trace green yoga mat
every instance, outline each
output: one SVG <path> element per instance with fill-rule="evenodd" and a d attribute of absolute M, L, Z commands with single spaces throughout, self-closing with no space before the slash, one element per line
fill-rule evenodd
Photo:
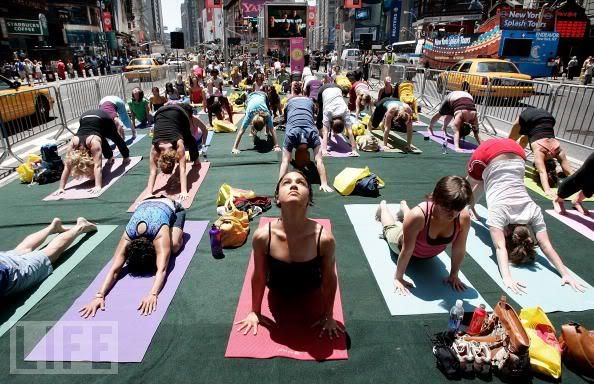
<path fill-rule="evenodd" d="M 534 192 L 543 197 L 549 200 L 552 200 L 544 191 L 538 183 L 533 178 L 536 172 L 537 171 L 533 168 L 527 165 L 525 174 L 524 181 L 525 186 Z M 567 201 L 571 201 L 575 196 L 576 198 L 577 193 L 564 199 Z M 584 201 L 589 202 L 594 202 L 594 196 L 584 199 Z M 557 193 L 557 188 L 552 188 L 553 192 Z"/>
<path fill-rule="evenodd" d="M 407 145 L 406 139 L 402 137 L 395 132 L 390 130 L 388 142 L 395 148 L 393 149 L 385 149 L 384 152 L 393 152 L 402 153 L 406 152 L 402 149 Z M 381 130 L 372 130 L 372 134 L 381 141 L 383 141 L 383 136 L 384 132 Z M 419 154 L 423 152 L 412 144 L 411 145 L 412 151 L 409 153 Z"/>
<path fill-rule="evenodd" d="M 45 280 L 27 297 L 14 310 L 11 316 L 0 325 L 0 337 L 6 333 L 11 328 L 40 301 L 67 275 L 93 250 L 118 226 L 115 225 L 97 225 L 97 233 L 83 234 L 77 237 L 69 249 L 75 247 L 87 236 L 89 237 L 78 246 L 76 250 L 69 257 L 56 267 L 52 274 Z M 51 239 L 50 237 L 42 244 L 41 248 L 48 244 Z M 3 311 L 10 309 L 3 309 Z"/>

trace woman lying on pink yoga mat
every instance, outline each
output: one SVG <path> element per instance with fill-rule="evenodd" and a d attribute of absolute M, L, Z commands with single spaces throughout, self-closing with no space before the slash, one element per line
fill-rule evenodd
<path fill-rule="evenodd" d="M 443 252 L 450 243 L 452 244 L 451 271 L 449 276 L 443 280 L 459 292 L 466 288 L 457 276 L 466 251 L 466 243 L 470 225 L 470 216 L 466 206 L 472 201 L 472 191 L 468 182 L 463 178 L 456 176 L 446 176 L 439 180 L 428 200 L 410 209 L 404 200 L 400 202 L 400 210 L 396 217 L 391 213 L 385 201 L 381 202 L 376 213 L 376 220 L 380 221 L 383 227 L 383 236 L 392 251 L 398 255 L 396 271 L 394 278 L 395 291 L 405 296 L 414 285 L 403 278 L 412 257 L 423 259 L 434 257 Z"/>
<path fill-rule="evenodd" d="M 155 274 L 155 281 L 150 291 L 137 307 L 141 315 L 149 315 L 156 310 L 158 295 L 163 287 L 171 255 L 175 255 L 180 250 L 183 243 L 183 228 L 185 221 L 185 209 L 178 203 L 168 198 L 150 197 L 139 204 L 127 225 L 113 256 L 111 268 L 96 295 L 94 300 L 79 310 L 82 318 L 94 317 L 98 309 L 105 310 L 106 302 L 105 297 L 116 282 L 123 268 L 133 276 L 142 276 Z"/>
<path fill-rule="evenodd" d="M 526 155 L 523 148 L 512 139 L 503 138 L 484 141 L 474 152 L 466 167 L 475 197 L 475 202 L 479 199 L 481 190 L 485 190 L 488 212 L 486 223 L 493 243 L 501 276 L 506 287 L 519 295 L 526 290 L 526 284 L 512 279 L 509 263 L 518 264 L 533 263 L 536 257 L 535 247 L 539 246 L 544 254 L 561 276 L 561 285 L 568 285 L 577 291 L 583 292 L 585 287 L 570 274 L 551 243 L 540 207 L 529 196 L 524 183 L 525 165 Z M 478 216 L 473 208 L 474 215 Z"/>
<path fill-rule="evenodd" d="M 326 230 L 318 223 L 307 218 L 307 209 L 312 203 L 313 196 L 311 185 L 300 171 L 292 171 L 281 177 L 277 185 L 275 195 L 277 204 L 281 209 L 281 218 L 257 230 L 253 238 L 254 263 L 255 267 L 252 279 L 252 310 L 244 320 L 234 323 L 241 326 L 237 329 L 245 334 L 251 331 L 256 335 L 259 322 L 267 321 L 260 314 L 263 297 L 266 285 L 272 292 L 282 295 L 286 302 L 313 293 L 318 296 L 323 305 L 323 313 L 319 313 L 319 320 L 312 325 L 321 327 L 320 337 L 326 332 L 330 338 L 339 337 L 345 330 L 333 319 L 333 309 L 337 285 L 337 278 L 335 270 L 335 240 L 332 233 Z"/>

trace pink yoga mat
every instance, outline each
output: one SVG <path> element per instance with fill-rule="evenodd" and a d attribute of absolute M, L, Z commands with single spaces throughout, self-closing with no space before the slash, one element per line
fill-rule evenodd
<path fill-rule="evenodd" d="M 425 137 L 429 137 L 433 141 L 441 145 L 443 145 L 444 140 L 444 136 L 443 132 L 435 132 L 434 130 L 435 135 L 431 135 L 428 130 L 419 130 L 421 131 L 416 131 Z M 471 153 L 477 148 L 476 144 L 469 142 L 465 140 L 460 140 L 460 149 L 463 151 L 460 153 Z M 447 143 L 447 147 L 453 152 L 455 147 L 453 141 L 453 137 L 448 136 Z"/>
<path fill-rule="evenodd" d="M 138 305 L 149 292 L 154 282 L 154 277 L 135 277 L 125 274 L 125 267 L 122 272 L 123 276 L 116 283 L 106 298 L 106 311 L 98 311 L 94 318 L 82 319 L 78 311 L 94 298 L 111 266 L 111 260 L 102 270 L 91 284 L 73 304 L 56 324 L 33 349 L 25 359 L 27 361 L 82 361 L 105 362 L 141 362 L 159 325 L 162 320 L 185 273 L 207 226 L 208 221 L 186 221 L 184 228 L 184 246 L 177 257 L 171 258 L 166 282 L 158 297 L 158 304 L 155 312 L 148 316 L 141 316 L 137 310 Z"/>
<path fill-rule="evenodd" d="M 96 198 L 100 196 L 116 182 L 121 177 L 141 161 L 142 157 L 138 156 L 139 157 L 130 157 L 130 161 L 124 168 L 122 158 L 115 158 L 113 164 L 107 168 L 106 164 L 107 160 L 103 159 L 103 187 L 99 193 L 94 195 L 89 192 L 95 185 L 95 181 L 87 178 L 72 179 L 71 181 L 66 184 L 65 191 L 64 193 L 58 196 L 54 196 L 53 193 L 42 199 L 45 201 L 68 200 L 85 199 Z"/>
<path fill-rule="evenodd" d="M 182 204 L 184 208 L 189 209 L 196 194 L 205 177 L 210 165 L 210 162 L 201 162 L 201 165 L 199 169 L 195 168 L 192 163 L 187 163 L 187 169 L 188 197 Z M 155 195 L 165 195 L 175 200 L 176 200 L 180 192 L 179 175 L 179 169 L 177 165 L 172 174 L 168 175 L 160 173 L 158 174 L 155 182 L 154 191 L 153 191 Z M 150 192 L 145 189 L 128 209 L 127 212 L 134 212 L 138 203 L 150 195 Z"/>
<path fill-rule="evenodd" d="M 343 334 L 337 339 L 331 340 L 326 336 L 319 338 L 320 327 L 310 328 L 317 319 L 307 314 L 313 312 L 313 308 L 319 306 L 310 297 L 299 300 L 292 298 L 290 302 L 278 296 L 272 294 L 267 287 L 264 293 L 261 310 L 262 314 L 273 321 L 273 325 L 267 328 L 260 323 L 256 337 L 251 332 L 247 335 L 237 331 L 238 325 L 232 326 L 226 352 L 224 357 L 247 358 L 261 358 L 284 357 L 300 360 L 339 360 L 348 358 L 346 342 L 347 335 Z M 250 258 L 233 323 L 243 320 L 251 310 L 251 278 L 254 270 L 253 253 Z M 334 317 L 340 325 L 344 326 L 340 289 L 337 288 L 333 311 Z M 324 226 L 325 230 L 331 230 L 331 222 L 325 218 L 315 220 Z M 260 226 L 264 226 L 276 218 L 264 218 L 260 219 Z"/>
<path fill-rule="evenodd" d="M 583 215 L 576 211 L 568 210 L 567 209 L 566 214 L 562 215 L 553 210 L 546 210 L 546 212 L 579 233 L 583 235 L 592 241 L 594 241 L 594 218 L 587 216 Z"/>
<path fill-rule="evenodd" d="M 352 152 L 352 148 L 348 140 L 342 135 L 332 134 L 328 141 L 328 153 L 330 157 L 350 157 L 349 153 Z"/>

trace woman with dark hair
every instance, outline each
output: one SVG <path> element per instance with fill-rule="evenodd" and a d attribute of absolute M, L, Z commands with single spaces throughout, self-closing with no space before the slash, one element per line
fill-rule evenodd
<path fill-rule="evenodd" d="M 467 287 L 460 281 L 458 275 L 466 250 L 466 242 L 470 226 L 470 216 L 466 206 L 472 202 L 472 191 L 470 185 L 464 178 L 456 176 L 445 176 L 438 181 L 433 191 L 426 201 L 410 209 L 404 200 L 400 202 L 400 209 L 396 217 L 391 213 L 385 201 L 381 202 L 376 213 L 376 220 L 380 221 L 383 227 L 383 238 L 387 241 L 390 248 L 398 257 L 396 272 L 394 278 L 395 287 L 397 292 L 405 296 L 414 285 L 403 278 L 411 258 L 426 259 L 435 257 L 446 249 L 448 245 L 452 243 L 451 270 L 449 276 L 443 280 L 456 290 L 461 291 Z"/>
<path fill-rule="evenodd" d="M 207 81 L 207 87 L 204 93 L 203 104 L 203 108 L 208 114 L 209 123 L 212 127 L 212 121 L 213 115 L 220 120 L 224 120 L 224 116 L 223 109 L 227 111 L 228 116 L 228 120 L 232 123 L 233 110 L 229 101 L 226 97 L 222 95 L 221 91 L 217 88 L 212 80 Z"/>
<path fill-rule="evenodd" d="M 534 159 L 534 163 L 537 174 L 535 174 L 536 182 L 540 184 L 543 190 L 553 201 L 554 208 L 558 212 L 564 212 L 564 200 L 558 196 L 552 188 L 556 187 L 558 182 L 557 168 L 556 159 L 560 164 L 565 176 L 570 176 L 573 172 L 570 161 L 567 158 L 565 151 L 561 148 L 560 143 L 555 137 L 554 129 L 555 119 L 552 114 L 543 109 L 530 107 L 525 109 L 514 122 L 510 131 L 509 138 L 517 141 L 524 149 L 528 144 L 533 151 Z"/>
<path fill-rule="evenodd" d="M 406 132 L 406 140 L 407 144 L 404 149 L 406 153 L 412 151 L 412 121 L 413 111 L 409 105 L 397 99 L 389 97 L 382 100 L 375 109 L 368 125 L 368 131 L 378 128 L 383 122 L 383 146 L 387 148 L 393 148 L 388 142 L 390 131 L 394 129 L 399 132 Z"/>
<path fill-rule="evenodd" d="M 181 99 L 180 95 L 173 83 L 169 82 L 168 81 L 165 85 L 165 90 L 166 96 L 169 101 L 176 101 Z"/>
<path fill-rule="evenodd" d="M 265 226 L 261 227 L 255 232 L 252 243 L 255 269 L 252 278 L 252 309 L 245 319 L 236 323 L 240 332 L 257 334 L 258 325 L 262 319 L 260 312 L 265 287 L 270 288 L 270 294 L 284 301 L 294 300 L 296 302 L 303 297 L 314 297 L 322 303 L 322 309 L 315 324 L 321 326 L 320 337 L 326 332 L 330 338 L 339 337 L 345 330 L 333 319 L 333 308 L 337 286 L 337 278 L 335 270 L 335 240 L 332 233 L 313 220 L 307 218 L 308 207 L 313 203 L 313 194 L 311 185 L 305 176 L 299 171 L 292 171 L 281 177 L 277 183 L 275 195 L 276 203 L 281 211 L 281 218 Z"/>
<path fill-rule="evenodd" d="M 117 281 L 124 266 L 132 276 L 143 276 L 155 274 L 155 281 L 149 292 L 137 307 L 141 315 L 149 315 L 156 310 L 158 296 L 165 283 L 167 270 L 171 256 L 177 254 L 183 243 L 183 229 L 185 221 L 185 210 L 180 204 L 168 198 L 152 197 L 140 202 L 129 221 L 115 251 L 110 269 L 105 278 L 94 299 L 78 311 L 83 318 L 94 317 L 98 309 L 105 310 L 106 302 L 106 296 Z"/>
<path fill-rule="evenodd" d="M 444 137 L 448 137 L 447 128 L 453 118 L 454 142 L 455 149 L 458 153 L 462 151 L 459 146 L 460 136 L 464 137 L 472 132 L 476 140 L 480 145 L 478 114 L 472 95 L 465 91 L 453 91 L 446 96 L 438 112 L 431 119 L 428 129 L 431 135 L 434 135 L 433 127 L 442 116 L 446 116 L 443 123 L 442 128 L 444 133 Z"/>
<path fill-rule="evenodd" d="M 185 150 L 189 151 L 191 161 L 196 165 L 200 165 L 199 154 L 199 146 L 192 134 L 192 126 L 197 125 L 204 125 L 201 121 L 193 116 L 191 106 L 187 104 L 174 104 L 162 106 L 154 115 L 154 132 L 150 155 L 150 170 L 147 188 L 147 192 L 153 193 L 158 167 L 164 174 L 171 174 L 178 162 L 181 192 L 178 198 L 182 201 L 188 198 Z M 202 135 L 202 145 L 205 145 L 206 135 Z M 207 127 L 202 127 L 203 131 Z"/>
<path fill-rule="evenodd" d="M 534 262 L 536 256 L 535 248 L 538 244 L 542 251 L 561 276 L 561 285 L 567 284 L 577 291 L 583 291 L 584 287 L 570 274 L 550 242 L 543 216 L 540 208 L 528 195 L 524 181 L 526 155 L 523 148 L 511 138 L 489 139 L 482 143 L 473 153 L 467 165 L 469 180 L 475 194 L 475 202 L 478 201 L 481 191 L 485 189 L 488 212 L 486 221 L 495 249 L 500 272 L 505 286 L 517 294 L 526 290 L 526 284 L 512 279 L 508 263 L 523 264 Z M 478 216 L 473 209 L 474 216 Z"/>

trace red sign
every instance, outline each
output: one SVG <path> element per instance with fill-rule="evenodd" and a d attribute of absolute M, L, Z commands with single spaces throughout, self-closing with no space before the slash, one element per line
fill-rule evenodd
<path fill-rule="evenodd" d="M 103 31 L 106 32 L 111 32 L 113 28 L 112 27 L 112 22 L 111 13 L 106 11 L 104 11 L 102 15 Z"/>
<path fill-rule="evenodd" d="M 362 0 L 345 0 L 344 3 L 344 8 L 347 9 L 355 9 L 362 8 Z"/>
<path fill-rule="evenodd" d="M 212 21 L 213 19 L 213 9 L 211 8 L 206 8 L 207 20 L 208 21 Z"/>
<path fill-rule="evenodd" d="M 314 6 L 308 6 L 307 21 L 307 23 L 309 27 L 313 27 L 315 26 L 316 12 L 316 7 Z"/>
<path fill-rule="evenodd" d="M 585 37 L 587 26 L 587 21 L 563 21 L 557 20 L 555 30 L 559 33 L 561 38 L 577 38 L 581 39 Z"/>
<path fill-rule="evenodd" d="M 206 8 L 222 8 L 223 6 L 223 0 L 206 0 Z"/>

